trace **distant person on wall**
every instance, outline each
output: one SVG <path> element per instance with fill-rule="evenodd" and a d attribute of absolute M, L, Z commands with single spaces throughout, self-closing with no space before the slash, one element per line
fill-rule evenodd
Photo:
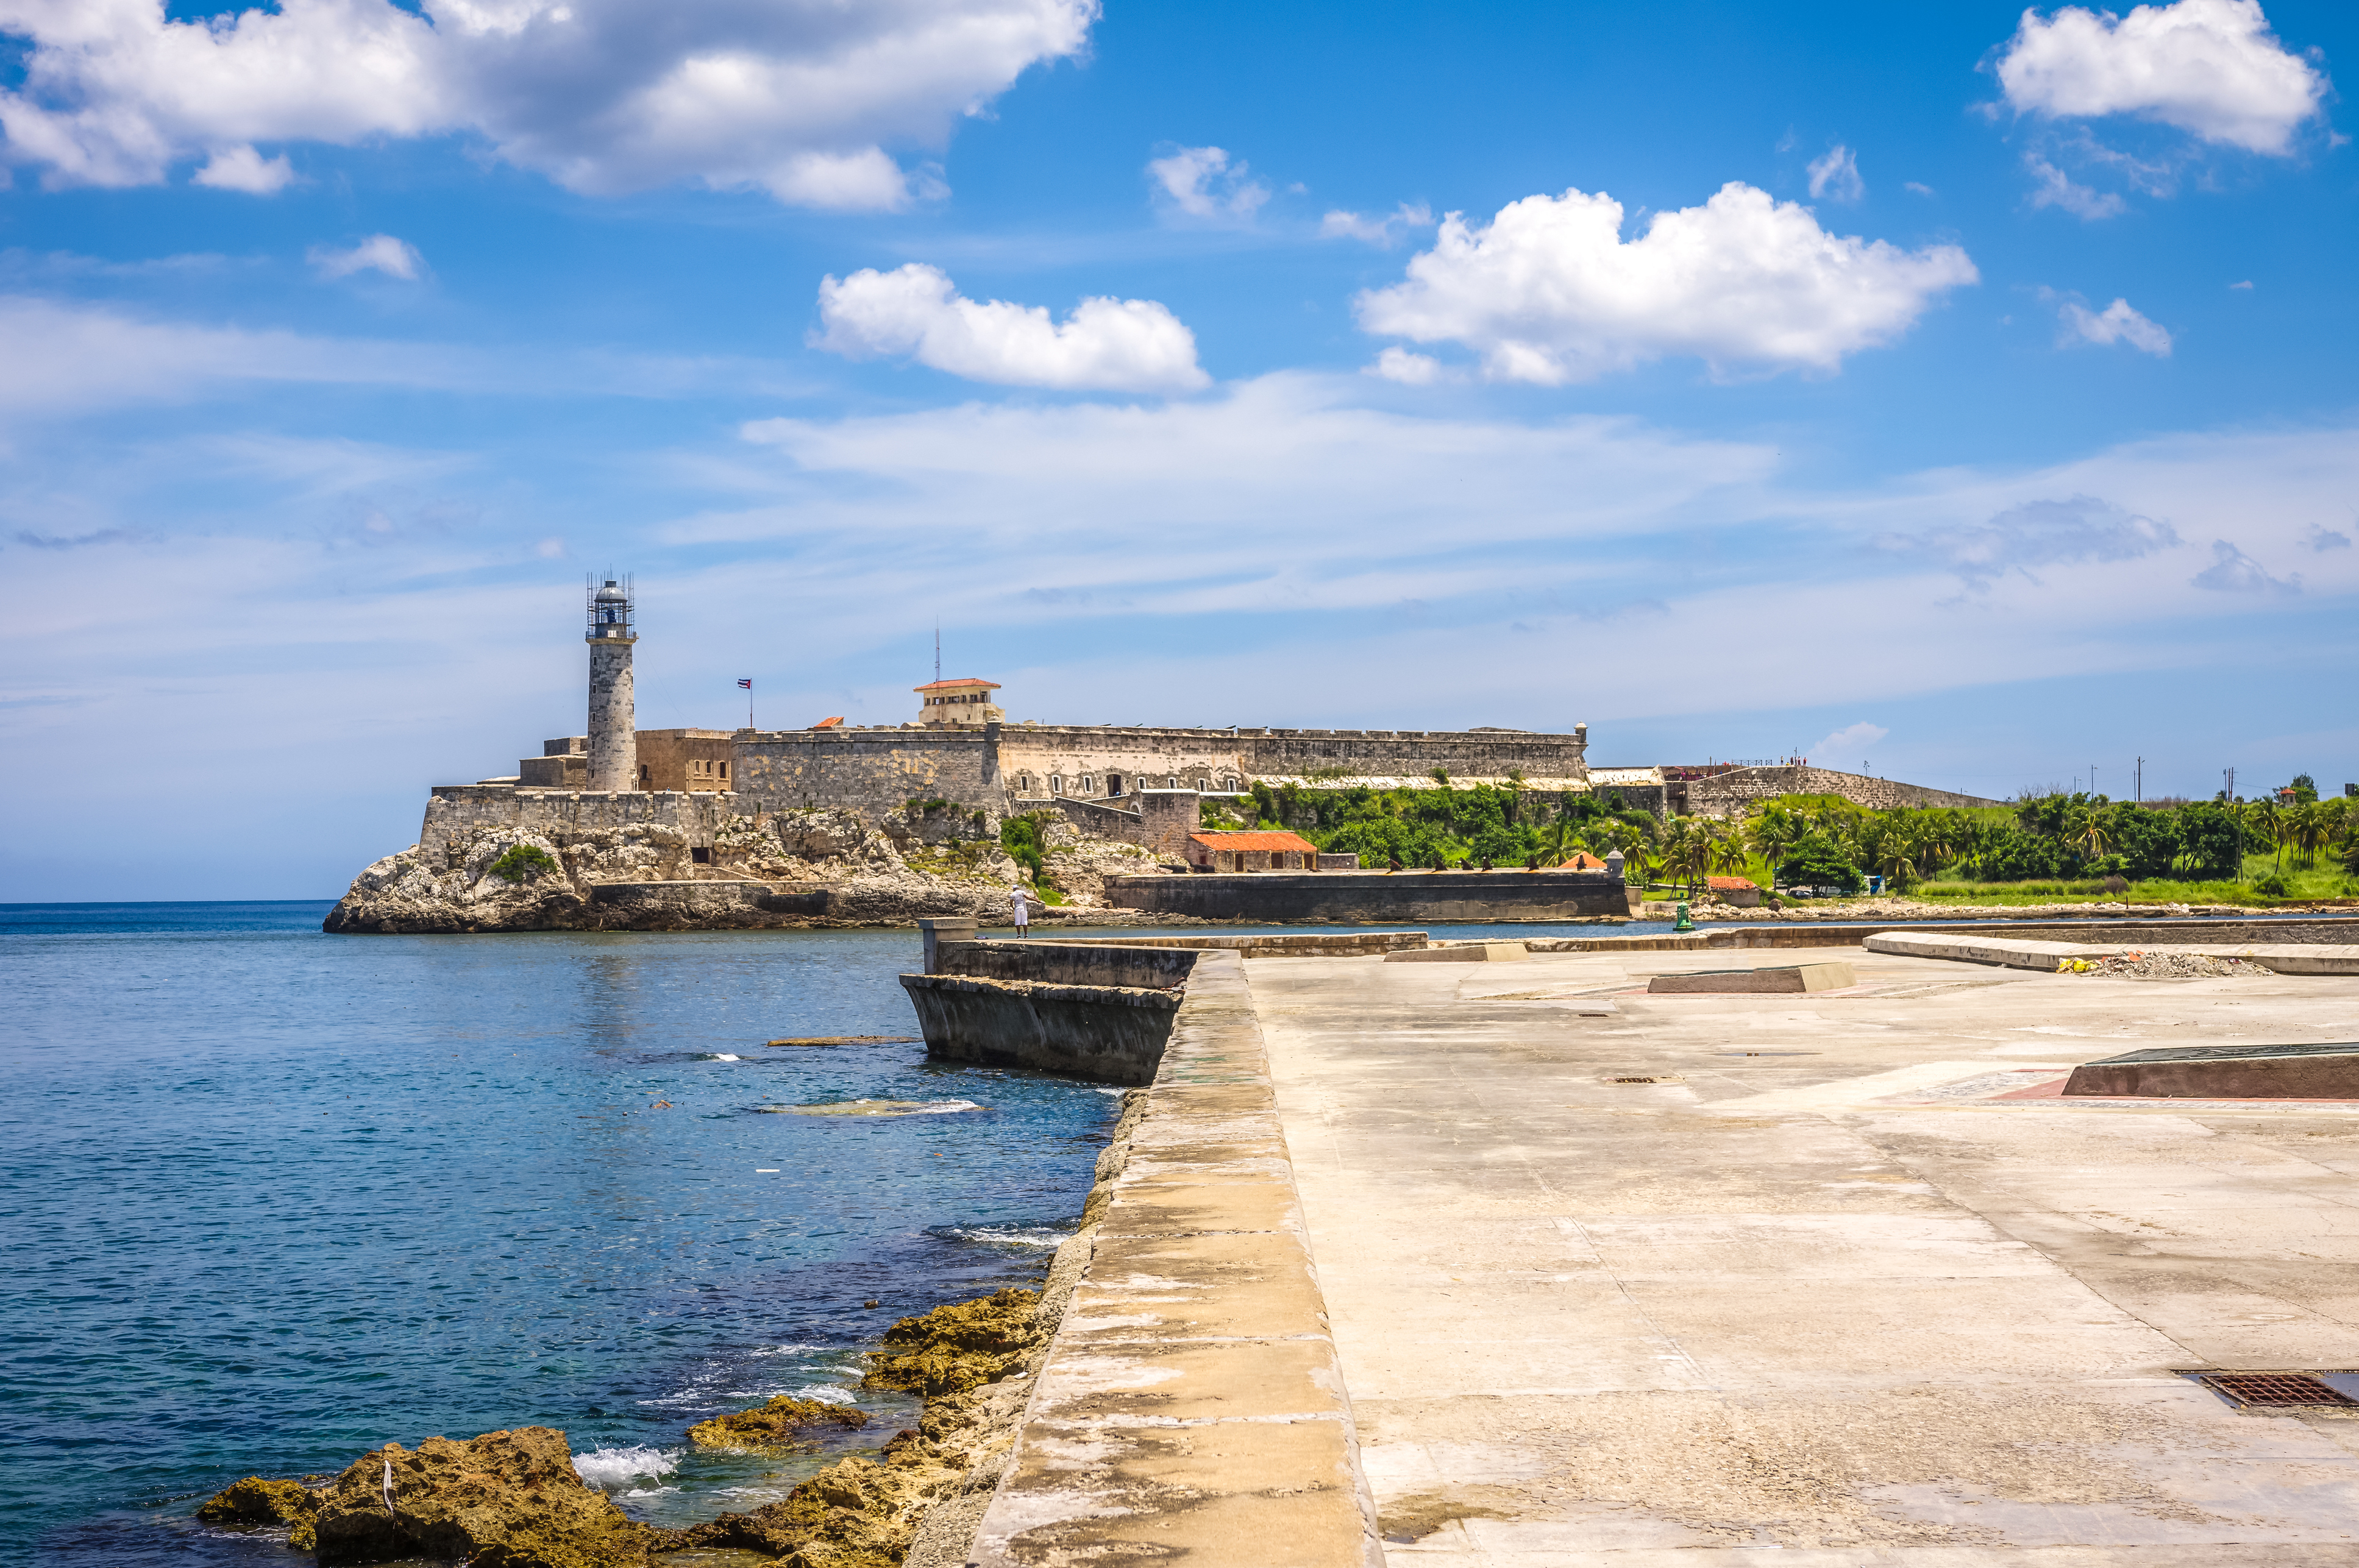
<path fill-rule="evenodd" d="M 1028 902 L 1026 892 L 1020 885 L 1012 890 L 1013 915 L 1016 935 L 1019 937 L 1028 937 Z"/>

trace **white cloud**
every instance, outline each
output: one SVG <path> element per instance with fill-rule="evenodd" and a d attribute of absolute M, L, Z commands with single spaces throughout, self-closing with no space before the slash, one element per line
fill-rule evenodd
<path fill-rule="evenodd" d="M 821 280 L 819 296 L 822 330 L 812 336 L 813 346 L 854 358 L 901 355 L 967 379 L 995 384 L 1071 389 L 1163 392 L 1195 390 L 1210 384 L 1197 362 L 1193 334 L 1159 301 L 1086 298 L 1058 324 L 1046 308 L 1000 301 L 978 302 L 958 295 L 951 279 L 937 267 L 913 262 L 887 274 L 866 268 L 839 281 L 832 276 Z"/>
<path fill-rule="evenodd" d="M 2257 0 L 2180 0 L 2172 5 L 2137 5 L 2125 17 L 2067 5 L 2047 19 L 2028 9 L 1996 67 L 2006 102 L 2017 110 L 2052 118 L 2093 118 L 2126 114 L 2182 128 L 2207 141 L 2281 156 L 2289 153 L 2293 132 L 2315 113 L 2327 85 L 2321 73 L 2275 38 Z"/>
<path fill-rule="evenodd" d="M 1243 159 L 1232 163 L 1226 151 L 1217 146 L 1180 147 L 1167 157 L 1150 160 L 1146 168 L 1169 209 L 1193 220 L 1216 222 L 1249 223 L 1272 193 L 1265 183 L 1249 178 L 1249 167 Z"/>
<path fill-rule="evenodd" d="M 2158 357 L 2169 357 L 2173 347 L 2169 332 L 2132 308 L 2125 298 L 2117 297 L 2103 313 L 2093 312 L 2077 300 L 2065 300 L 2060 303 L 2060 346 L 2126 344 L 2141 351 Z"/>
<path fill-rule="evenodd" d="M 2330 530 L 2313 524 L 2302 542 L 2315 553 L 2325 553 L 2332 550 L 2351 548 L 2354 543 L 2349 535 L 2337 530 Z"/>
<path fill-rule="evenodd" d="M 2190 579 L 2194 587 L 2218 592 L 2268 594 L 2274 596 L 2293 596 L 2301 592 L 2301 574 L 2296 574 L 2289 580 L 2272 578 L 2259 563 L 2231 542 L 2222 539 L 2213 542 L 2214 563 Z"/>
<path fill-rule="evenodd" d="M 1935 244 L 1915 252 L 1825 232 L 1806 209 L 1733 181 L 1700 207 L 1658 213 L 1637 240 L 1622 241 L 1623 207 L 1603 193 L 1530 197 L 1506 206 L 1488 227 L 1473 229 L 1454 211 L 1444 219 L 1435 248 L 1410 260 L 1406 282 L 1361 294 L 1356 309 L 1364 330 L 1423 342 L 1458 341 L 1480 352 L 1491 379 L 1558 384 L 1680 353 L 1701 357 L 1718 373 L 1837 368 L 1843 355 L 1897 339 L 1943 291 L 1979 280 L 1973 264 L 1958 246 Z"/>
<path fill-rule="evenodd" d="M 1828 766 L 1842 769 L 1855 765 L 1861 754 L 1890 734 L 1888 728 L 1865 721 L 1860 721 L 1835 730 L 1810 746 L 1805 754 Z"/>
<path fill-rule="evenodd" d="M 905 173 L 887 147 L 940 146 L 959 116 L 976 111 L 1034 63 L 1078 52 L 1096 15 L 1096 0 L 893 0 L 892 4 L 647 5 L 636 0 L 425 0 L 421 15 L 385 0 L 291 0 L 221 17 L 168 21 L 160 0 L 4 0 L 0 31 L 32 41 L 20 88 L 0 94 L 1 158 L 42 168 L 48 184 L 126 186 L 159 182 L 175 163 L 211 152 L 204 177 L 217 184 L 264 167 L 249 144 L 479 133 L 506 158 L 584 193 L 607 194 L 681 182 L 766 189 L 782 201 L 827 209 L 890 209 L 908 204 L 928 177 Z"/>
<path fill-rule="evenodd" d="M 1431 384 L 1446 377 L 1445 369 L 1438 359 L 1396 346 L 1387 347 L 1381 351 L 1374 364 L 1367 368 L 1367 373 L 1405 384 L 1417 385 Z"/>
<path fill-rule="evenodd" d="M 1839 144 L 1808 166 L 1809 189 L 1812 198 L 1849 203 L 1862 200 L 1865 193 L 1864 182 L 1858 171 L 1855 155 L 1851 148 Z"/>
<path fill-rule="evenodd" d="M 1391 213 L 1373 219 L 1345 210 L 1331 210 L 1322 218 L 1320 232 L 1322 238 L 1350 238 L 1388 249 L 1408 232 L 1431 227 L 1433 222 L 1431 210 L 1427 204 L 1403 202 Z"/>
<path fill-rule="evenodd" d="M 298 178 L 288 157 L 282 155 L 266 161 L 253 146 L 242 145 L 217 151 L 191 178 L 192 183 L 258 195 L 273 195 Z"/>
<path fill-rule="evenodd" d="M 1926 184 L 1914 180 L 1904 182 L 1904 189 L 1913 193 L 1930 198 L 1935 197 L 1937 193 L 1934 189 Z"/>
<path fill-rule="evenodd" d="M 2126 201 L 2116 193 L 2102 192 L 2075 182 L 2061 169 L 2037 154 L 2026 154 L 2025 164 L 2038 182 L 2029 200 L 2032 207 L 2054 206 L 2086 220 L 2100 220 L 2116 216 L 2126 211 Z"/>
<path fill-rule="evenodd" d="M 412 246 L 391 234 L 373 234 L 348 250 L 314 245 L 306 257 L 326 278 L 341 278 L 364 270 L 375 270 L 399 279 L 415 281 L 423 268 L 423 256 Z"/>
<path fill-rule="evenodd" d="M 2251 291 L 2255 286 L 2251 280 L 2245 280 L 2230 284 L 2227 287 L 2232 291 Z"/>

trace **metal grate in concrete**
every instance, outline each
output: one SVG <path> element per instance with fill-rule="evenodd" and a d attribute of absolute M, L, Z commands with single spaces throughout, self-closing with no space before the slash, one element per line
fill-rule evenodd
<path fill-rule="evenodd" d="M 2300 1372 L 2228 1372 L 2201 1374 L 2198 1380 L 2241 1406 L 2279 1408 L 2314 1406 L 2348 1407 L 2359 1406 L 2359 1402 L 2334 1389 L 2315 1374 Z"/>

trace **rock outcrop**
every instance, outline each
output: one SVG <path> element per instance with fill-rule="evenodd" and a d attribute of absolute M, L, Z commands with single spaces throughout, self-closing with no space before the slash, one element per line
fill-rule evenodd
<path fill-rule="evenodd" d="M 867 1424 L 870 1416 L 853 1407 L 780 1395 L 756 1408 L 708 1419 L 687 1428 L 689 1442 L 701 1448 L 741 1452 L 789 1452 L 810 1446 L 803 1434 L 815 1428 L 832 1426 L 854 1428 Z"/>
<path fill-rule="evenodd" d="M 297 1481 L 250 1476 L 231 1485 L 199 1507 L 196 1517 L 204 1522 L 220 1525 L 270 1526 L 284 1524 L 291 1527 L 289 1544 L 299 1550 L 310 1550 L 314 1543 L 314 1523 L 321 1508 L 321 1494 Z"/>
<path fill-rule="evenodd" d="M 411 1452 L 394 1443 L 364 1455 L 336 1479 L 321 1503 L 315 1525 L 319 1563 L 325 1568 L 408 1558 L 468 1562 L 475 1568 L 645 1568 L 649 1550 L 668 1544 L 668 1533 L 636 1522 L 577 1475 L 564 1433 L 543 1426 L 486 1433 L 463 1443 L 430 1436 Z"/>
<path fill-rule="evenodd" d="M 714 836 L 709 863 L 697 863 L 679 830 L 657 824 L 578 832 L 540 827 L 477 827 L 437 845 L 414 846 L 366 867 L 322 924 L 332 933 L 429 934 L 550 930 L 780 928 L 908 925 L 924 916 L 963 915 L 1002 923 L 1024 872 L 998 843 L 998 825 L 988 814 L 915 802 L 874 827 L 855 812 L 813 808 L 730 818 Z M 1130 846 L 1088 841 L 1056 857 L 1082 868 L 1075 880 L 1102 890 L 1103 871 L 1091 881 L 1087 857 L 1113 854 L 1125 872 L 1154 871 L 1152 860 Z M 599 888 L 633 884 L 630 897 L 599 896 Z"/>

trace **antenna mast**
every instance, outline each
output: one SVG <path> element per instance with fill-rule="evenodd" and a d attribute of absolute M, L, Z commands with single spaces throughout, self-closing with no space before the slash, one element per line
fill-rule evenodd
<path fill-rule="evenodd" d="M 938 620 L 934 636 L 934 680 L 938 685 L 941 679 L 941 665 L 940 625 Z"/>

